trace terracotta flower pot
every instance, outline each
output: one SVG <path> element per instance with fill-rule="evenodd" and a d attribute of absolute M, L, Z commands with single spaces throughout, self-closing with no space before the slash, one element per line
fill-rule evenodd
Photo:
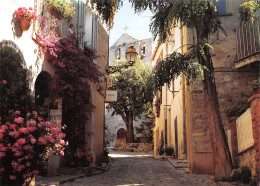
<path fill-rule="evenodd" d="M 22 17 L 21 21 L 20 19 L 20 24 L 21 30 L 26 31 L 30 28 L 31 23 L 31 19 L 27 19 L 26 17 Z"/>

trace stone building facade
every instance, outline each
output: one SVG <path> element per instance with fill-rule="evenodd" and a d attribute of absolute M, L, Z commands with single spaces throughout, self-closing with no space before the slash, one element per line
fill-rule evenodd
<path fill-rule="evenodd" d="M 126 33 L 119 37 L 119 38 L 109 49 L 109 65 L 112 67 L 116 59 L 117 60 L 123 59 L 125 58 L 125 54 L 129 46 L 134 46 L 137 52 L 141 57 L 142 62 L 147 64 L 151 66 L 152 49 L 153 45 L 153 40 L 152 38 L 139 40 L 136 39 Z"/>
<path fill-rule="evenodd" d="M 218 96 L 219 106 L 223 123 L 228 139 L 230 150 L 232 141 L 230 127 L 229 119 L 226 115 L 226 111 L 234 105 L 239 105 L 246 101 L 252 94 L 249 87 L 253 80 L 257 80 L 259 77 L 259 25 L 258 21 L 253 25 L 240 25 L 238 8 L 245 0 L 226 0 L 223 11 L 221 11 L 220 19 L 227 34 L 227 37 L 222 33 L 217 37 L 210 37 L 210 45 L 213 46 L 212 57 L 215 70 L 215 77 Z M 178 159 L 187 159 L 189 168 L 191 172 L 213 174 L 214 172 L 213 156 L 208 127 L 208 117 L 204 99 L 204 95 L 201 81 L 198 81 L 194 84 L 188 87 L 184 78 L 182 81 L 175 79 L 173 84 L 176 87 L 175 83 L 179 82 L 181 87 L 175 94 L 180 96 L 180 100 L 177 105 L 173 103 L 177 97 L 163 101 L 161 105 L 161 113 L 168 113 L 163 115 L 164 118 L 157 118 L 154 133 L 155 145 L 158 149 L 160 141 L 165 141 L 165 136 L 169 140 L 167 143 L 174 146 L 175 152 L 178 152 Z M 187 30 L 185 27 L 181 29 L 182 45 L 193 42 L 194 36 L 192 30 Z M 162 87 L 162 98 L 166 99 L 168 95 L 172 95 L 175 89 L 173 86 L 167 91 L 166 87 Z M 250 44 L 245 38 L 245 33 L 256 33 L 257 37 L 252 35 L 248 35 L 252 41 Z M 175 124 L 175 118 L 172 118 L 173 113 L 177 114 L 178 112 L 182 112 L 179 118 L 177 115 L 177 124 Z M 242 159 L 245 152 L 241 152 L 239 159 L 240 165 L 244 164 Z M 257 157 L 252 149 L 248 149 L 250 157 Z M 162 45 L 169 48 L 170 42 L 168 41 Z M 179 104 L 183 106 L 181 111 L 178 111 Z M 184 47 L 182 52 L 186 52 Z M 181 123 L 178 122 L 180 117 Z M 256 139 L 255 143 L 260 139 Z M 166 111 L 165 107 L 169 110 Z"/>

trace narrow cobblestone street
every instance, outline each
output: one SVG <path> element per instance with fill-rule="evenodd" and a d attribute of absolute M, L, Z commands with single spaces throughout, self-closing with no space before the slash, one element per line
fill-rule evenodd
<path fill-rule="evenodd" d="M 203 175 L 187 174 L 182 170 L 177 170 L 166 160 L 158 159 L 154 159 L 151 155 L 142 153 L 116 152 L 110 153 L 110 155 L 112 158 L 111 166 L 109 171 L 99 175 L 95 175 L 91 177 L 86 177 L 70 182 L 63 184 L 63 186 L 79 186 L 83 185 L 94 186 L 100 185 L 101 186 L 127 185 L 141 185 L 148 186 L 152 185 L 157 186 L 167 185 L 171 186 L 176 185 L 194 185 L 198 186 L 209 185 L 227 185 L 223 183 L 216 184 L 213 180 L 212 176 Z"/>

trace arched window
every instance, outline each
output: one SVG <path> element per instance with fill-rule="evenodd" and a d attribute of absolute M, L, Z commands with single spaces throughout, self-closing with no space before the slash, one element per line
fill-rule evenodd
<path fill-rule="evenodd" d="M 141 54 L 142 57 L 146 56 L 145 55 L 145 43 L 146 42 L 142 43 Z"/>
<path fill-rule="evenodd" d="M 121 59 L 121 45 L 119 45 L 117 49 L 116 59 L 117 57 L 117 59 Z"/>

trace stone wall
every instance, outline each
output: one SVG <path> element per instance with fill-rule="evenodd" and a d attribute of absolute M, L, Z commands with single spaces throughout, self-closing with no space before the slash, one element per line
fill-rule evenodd
<path fill-rule="evenodd" d="M 226 130 L 230 129 L 230 123 L 224 111 L 231 107 L 238 104 L 243 101 L 246 101 L 250 94 L 248 86 L 250 82 L 258 77 L 258 72 L 245 69 L 235 69 L 236 55 L 236 29 L 239 25 L 239 15 L 238 11 L 239 5 L 244 1 L 240 0 L 231 0 L 232 6 L 231 14 L 226 16 L 220 17 L 223 27 L 227 33 L 227 37 L 222 33 L 220 33 L 219 37 L 211 37 L 210 41 L 210 45 L 213 46 L 214 50 L 212 50 L 212 59 L 215 70 L 214 74 L 218 96 L 219 107 L 225 131 Z M 194 153 L 212 153 L 212 149 L 211 144 L 208 126 L 208 116 L 206 108 L 202 83 L 201 81 L 197 81 L 190 89 L 190 104 L 191 138 L 191 148 Z M 191 31 L 188 36 L 189 42 L 193 43 L 193 36 Z M 209 160 L 209 166 L 213 163 Z M 195 155 L 192 161 L 194 162 Z"/>
<path fill-rule="evenodd" d="M 111 147 L 115 146 L 117 138 L 117 131 L 122 128 L 126 130 L 126 125 L 120 115 L 117 115 L 111 116 L 112 112 L 112 110 L 105 109 L 105 129 L 106 127 L 105 134 L 105 140 L 107 144 L 107 146 Z M 136 119 L 138 120 L 134 120 L 133 124 L 134 130 L 134 136 L 137 137 L 142 137 L 142 135 L 137 133 L 136 130 L 137 127 L 141 127 L 140 126 L 144 120 L 145 119 Z M 149 131 L 146 132 L 149 133 Z"/>
<path fill-rule="evenodd" d="M 238 155 L 238 163 L 239 167 L 246 166 L 250 168 L 252 175 L 254 178 L 256 175 L 256 162 L 255 158 L 256 154 L 256 150 L 253 148 L 252 148 L 248 150 L 239 154 Z"/>
<path fill-rule="evenodd" d="M 151 143 L 127 143 L 123 144 L 125 143 L 119 143 L 121 144 L 116 144 L 116 147 L 115 145 L 114 150 L 118 151 L 122 151 L 137 152 L 149 152 L 153 151 L 153 144 Z"/>

